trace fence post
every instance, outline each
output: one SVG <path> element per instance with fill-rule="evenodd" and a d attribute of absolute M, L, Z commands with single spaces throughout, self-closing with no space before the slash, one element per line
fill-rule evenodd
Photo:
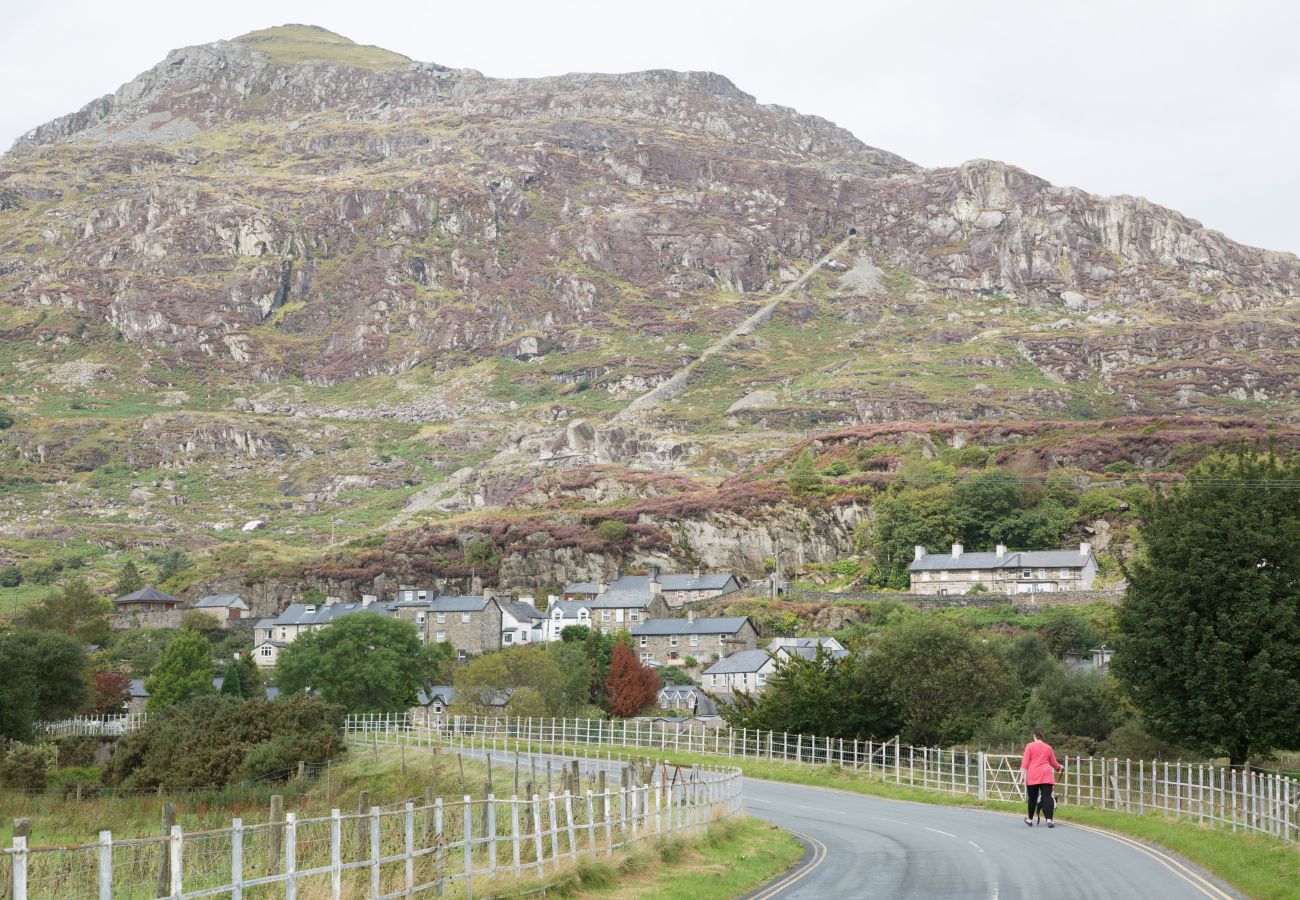
<path fill-rule="evenodd" d="M 285 833 L 286 837 L 285 850 L 285 871 L 286 875 L 285 888 L 285 894 L 286 900 L 295 900 L 296 896 L 297 877 L 296 836 L 296 813 L 289 813 L 286 817 Z"/>
<path fill-rule="evenodd" d="M 112 900 L 112 836 L 111 831 L 99 831 L 98 862 L 98 876 L 99 900 Z"/>
<path fill-rule="evenodd" d="M 535 855 L 537 862 L 539 875 L 544 874 L 545 870 L 544 859 L 544 850 L 542 840 L 541 813 L 540 796 L 533 792 L 531 802 L 531 813 L 533 821 L 533 835 Z"/>
<path fill-rule="evenodd" d="M 488 793 L 485 798 L 486 808 L 486 824 L 483 833 L 488 840 L 489 876 L 495 876 L 497 867 L 496 814 L 496 802 L 494 793 Z"/>
<path fill-rule="evenodd" d="M 331 900 L 341 900 L 341 811 L 336 808 L 331 810 L 330 839 L 330 894 Z"/>
<path fill-rule="evenodd" d="M 413 802 L 406 802 L 405 807 L 405 842 L 404 846 L 405 860 L 405 892 L 408 897 L 412 896 L 414 887 L 414 833 L 415 827 Z"/>
<path fill-rule="evenodd" d="M 270 807 L 270 820 L 269 847 L 267 863 L 269 875 L 281 870 L 278 868 L 283 855 L 283 847 L 284 829 L 282 824 L 284 820 L 283 805 L 283 799 L 281 795 L 272 795 Z"/>
<path fill-rule="evenodd" d="M 986 753 L 983 751 L 978 751 L 978 765 L 979 769 L 977 779 L 977 797 L 982 801 L 987 799 Z"/>
<path fill-rule="evenodd" d="M 595 810 L 593 794 L 591 789 L 587 789 L 585 793 L 587 815 L 588 835 L 588 850 L 594 852 L 596 845 L 595 818 Z"/>
<path fill-rule="evenodd" d="M 370 853 L 370 872 L 371 896 L 377 900 L 381 896 L 380 885 L 380 866 L 379 861 L 381 857 L 380 830 L 380 810 L 378 806 L 372 806 L 369 811 Z"/>
<path fill-rule="evenodd" d="M 521 878 L 520 820 L 517 793 L 511 796 L 511 837 L 513 874 L 516 879 Z"/>
<path fill-rule="evenodd" d="M 241 900 L 243 888 L 243 827 L 241 818 L 232 819 L 231 838 L 231 900 Z"/>
<path fill-rule="evenodd" d="M 183 837 L 181 825 L 172 825 L 169 843 L 170 869 L 170 896 L 180 897 L 183 892 Z"/>
<path fill-rule="evenodd" d="M 171 880 L 170 853 L 168 842 L 172 828 L 175 823 L 175 804 L 167 803 L 163 805 L 162 818 L 162 830 L 164 839 L 160 846 L 159 869 L 157 883 L 158 897 L 170 896 Z"/>
<path fill-rule="evenodd" d="M 464 805 L 463 822 L 463 852 L 464 870 L 467 898 L 472 898 L 472 875 L 473 871 L 472 852 L 472 799 L 470 795 L 464 795 L 463 801 Z M 376 898 L 380 895 L 376 894 Z"/>
<path fill-rule="evenodd" d="M 437 893 L 440 897 L 443 892 L 443 885 L 446 866 L 446 848 L 444 836 L 443 802 L 441 796 L 434 801 L 435 817 L 435 866 L 438 878 Z"/>
<path fill-rule="evenodd" d="M 12 890 L 13 900 L 28 900 L 27 891 L 28 858 L 27 837 L 19 835 L 14 835 L 11 856 L 11 864 Z"/>
<path fill-rule="evenodd" d="M 370 794 L 368 790 L 361 790 L 359 796 L 357 814 L 357 853 L 358 859 L 364 858 L 368 835 L 368 830 L 365 818 L 370 809 Z"/>

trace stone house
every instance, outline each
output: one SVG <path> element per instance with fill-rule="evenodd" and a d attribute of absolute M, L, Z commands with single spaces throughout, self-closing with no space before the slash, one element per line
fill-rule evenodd
<path fill-rule="evenodd" d="M 430 601 L 425 622 L 426 643 L 448 643 L 452 645 L 459 660 L 500 648 L 502 643 L 503 612 L 500 603 L 490 594 L 485 595 L 439 596 Z"/>
<path fill-rule="evenodd" d="M 747 616 L 698 618 L 691 612 L 684 618 L 657 618 L 648 620 L 632 627 L 630 631 L 642 663 L 682 665 L 688 657 L 704 662 L 715 660 L 743 650 L 754 650 L 757 645 L 757 631 Z"/>
<path fill-rule="evenodd" d="M 719 694 L 745 692 L 753 693 L 760 692 L 765 688 L 768 677 L 775 671 L 778 664 L 777 657 L 765 649 L 744 650 L 717 661 L 703 671 L 702 675 L 703 687 L 713 693 Z"/>
<path fill-rule="evenodd" d="M 954 543 L 949 554 L 929 554 L 923 546 L 915 547 L 914 562 L 909 566 L 911 592 L 915 594 L 965 594 L 980 586 L 989 593 L 1010 595 L 1026 593 L 1091 590 L 1098 570 L 1097 560 L 1089 543 L 1083 542 L 1077 550 L 1009 551 L 1005 545 L 998 545 L 994 552 L 965 552 L 962 544 Z"/>
<path fill-rule="evenodd" d="M 195 605 L 194 609 L 198 610 L 214 618 L 225 627 L 229 627 L 230 622 L 242 620 L 248 617 L 250 608 L 247 602 L 238 594 L 220 594 L 202 597 Z"/>
<path fill-rule="evenodd" d="M 307 631 L 317 631 L 344 616 L 366 612 L 375 613 L 387 616 L 391 614 L 390 605 L 379 601 L 372 595 L 364 595 L 361 603 L 345 603 L 336 598 L 329 598 L 322 604 L 293 603 L 284 609 L 278 616 L 265 618 L 258 621 L 254 628 L 254 658 L 258 665 L 264 667 L 274 666 L 282 649 Z"/>
<path fill-rule="evenodd" d="M 434 686 L 418 690 L 417 705 L 409 711 L 413 722 L 429 726 L 436 726 L 442 723 L 454 698 L 454 687 L 445 686 Z"/>

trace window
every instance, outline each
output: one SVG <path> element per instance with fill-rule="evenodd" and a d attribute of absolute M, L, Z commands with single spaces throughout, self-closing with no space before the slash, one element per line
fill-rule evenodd
<path fill-rule="evenodd" d="M 446 639 L 446 635 L 445 631 L 437 631 L 435 637 L 435 643 L 444 643 Z"/>
<path fill-rule="evenodd" d="M 674 661 L 680 659 L 679 654 L 675 651 L 671 651 L 669 654 L 669 659 Z"/>
<path fill-rule="evenodd" d="M 260 649 L 260 655 L 267 658 L 271 657 L 273 653 L 273 647 L 265 646 Z"/>
<path fill-rule="evenodd" d="M 513 644 L 513 634 L 510 632 L 504 632 L 502 638 L 503 644 Z"/>
<path fill-rule="evenodd" d="M 922 574 L 922 581 L 929 581 L 931 577 L 931 573 L 928 571 L 924 571 Z"/>
<path fill-rule="evenodd" d="M 281 626 L 280 633 L 280 637 L 281 641 L 288 641 L 288 633 L 287 628 Z"/>
<path fill-rule="evenodd" d="M 761 672 L 756 675 L 758 685 L 765 685 L 766 681 L 766 674 Z"/>
<path fill-rule="evenodd" d="M 471 613 L 467 611 L 461 613 L 461 623 L 469 623 L 471 620 Z"/>
<path fill-rule="evenodd" d="M 615 610 L 615 618 L 617 622 L 622 622 L 624 619 L 624 610 L 621 608 Z"/>
<path fill-rule="evenodd" d="M 689 636 L 689 645 L 692 647 L 699 647 L 699 636 L 694 634 Z"/>
<path fill-rule="evenodd" d="M 642 634 L 639 638 L 639 644 L 642 648 L 648 646 L 648 637 Z"/>
<path fill-rule="evenodd" d="M 948 580 L 949 574 L 948 570 L 943 570 L 939 573 L 940 579 L 945 581 Z"/>
<path fill-rule="evenodd" d="M 1021 578 L 1028 579 L 1032 577 L 1032 570 L 1028 569 L 1023 569 Z"/>
<path fill-rule="evenodd" d="M 416 618 L 416 622 L 418 627 L 423 628 L 425 623 L 426 617 L 424 613 L 418 613 Z"/>
<path fill-rule="evenodd" d="M 653 660 L 653 654 L 649 652 L 641 652 L 640 655 L 640 660 L 643 664 L 649 662 Z"/>
<path fill-rule="evenodd" d="M 446 612 L 438 612 L 436 618 L 437 624 L 446 624 Z"/>
<path fill-rule="evenodd" d="M 1072 569 L 1064 568 L 1059 569 L 1059 578 L 1069 578 L 1073 577 Z"/>
<path fill-rule="evenodd" d="M 670 646 L 676 647 L 678 644 L 679 636 L 675 634 L 670 636 Z"/>
<path fill-rule="evenodd" d="M 601 622 L 610 622 L 610 610 L 605 609 L 601 611 Z"/>
<path fill-rule="evenodd" d="M 465 661 L 467 658 L 467 652 L 462 649 L 457 651 L 457 657 L 458 661 Z"/>
<path fill-rule="evenodd" d="M 635 610 L 631 610 L 628 615 L 629 621 L 635 622 L 639 621 L 639 611 Z"/>

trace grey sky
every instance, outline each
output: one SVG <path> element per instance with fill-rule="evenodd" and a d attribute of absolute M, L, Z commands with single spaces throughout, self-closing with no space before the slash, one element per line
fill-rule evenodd
<path fill-rule="evenodd" d="M 834 120 L 866 142 L 934 167 L 979 157 L 1005 160 L 1053 181 L 1104 194 L 1137 193 L 1191 216 L 1243 243 L 1300 252 L 1300 55 L 1293 44 L 1300 33 L 1300 3 L 1274 2 L 991 0 L 748 2 L 619 2 L 324 0 L 228 0 L 215 4 L 182 4 L 169 0 L 6 0 L 0 6 L 0 146 L 8 147 L 20 133 L 112 90 L 161 59 L 168 50 L 288 22 L 310 23 L 420 59 L 507 76 L 665 68 L 717 70 L 763 102 L 779 103 Z"/>

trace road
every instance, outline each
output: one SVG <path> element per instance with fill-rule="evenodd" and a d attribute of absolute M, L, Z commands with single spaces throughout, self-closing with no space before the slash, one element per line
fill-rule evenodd
<path fill-rule="evenodd" d="M 1068 807 L 1059 807 L 1057 828 L 1025 827 L 1022 817 L 998 812 L 903 802 L 824 789 L 745 779 L 745 798 L 748 811 L 798 835 L 810 851 L 799 866 L 751 896 L 755 899 L 850 898 L 1009 900 L 1013 898 L 1049 898 L 1055 900 L 1109 900 L 1128 897 L 1157 900 L 1221 900 L 1240 896 L 1177 857 L 1121 836 L 1070 824 Z"/>

